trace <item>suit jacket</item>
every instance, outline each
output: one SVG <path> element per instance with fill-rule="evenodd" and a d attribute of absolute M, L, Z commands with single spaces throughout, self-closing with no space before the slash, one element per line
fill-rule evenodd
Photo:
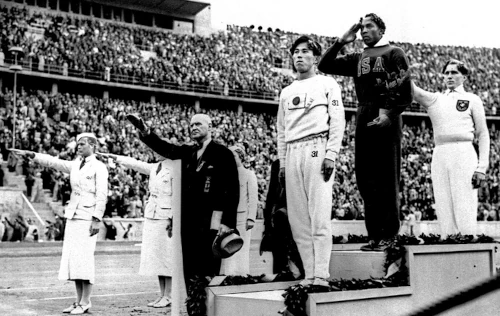
<path fill-rule="evenodd" d="M 174 145 L 162 140 L 154 132 L 140 137 L 142 141 L 157 153 L 171 160 L 182 159 L 182 190 L 181 194 L 182 226 L 188 225 L 193 229 L 199 229 L 206 230 L 210 224 L 213 211 L 222 211 L 221 223 L 231 228 L 236 228 L 236 216 L 239 198 L 239 184 L 237 168 L 232 152 L 224 146 L 210 141 L 199 160 L 196 155 L 198 149 L 194 145 Z M 183 237 L 188 232 L 182 230 Z"/>
<path fill-rule="evenodd" d="M 80 170 L 81 159 L 70 161 L 62 160 L 49 155 L 36 153 L 34 160 L 44 166 L 56 169 L 62 172 L 70 174 L 70 182 L 72 191 L 68 205 L 65 208 L 65 217 L 69 219 L 73 218 L 78 219 L 90 220 L 95 217 L 101 220 L 104 213 L 107 199 L 108 179 L 108 171 L 106 167 L 103 163 L 96 159 L 95 155 L 87 156 L 85 165 Z"/>

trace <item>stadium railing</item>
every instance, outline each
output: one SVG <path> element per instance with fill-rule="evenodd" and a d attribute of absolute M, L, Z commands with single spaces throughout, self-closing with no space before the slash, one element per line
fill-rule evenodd
<path fill-rule="evenodd" d="M 44 64 L 43 70 L 40 70 L 37 63 L 33 63 L 27 60 L 23 60 L 17 63 L 22 65 L 23 69 L 31 71 L 72 77 L 86 79 L 116 83 L 120 83 L 144 86 L 154 88 L 167 89 L 188 92 L 218 95 L 222 97 L 230 97 L 245 98 L 258 100 L 279 101 L 279 95 L 275 93 L 265 91 L 261 92 L 257 91 L 230 88 L 226 89 L 223 87 L 200 84 L 184 83 L 180 84 L 174 81 L 160 80 L 156 81 L 146 76 L 144 77 L 133 76 L 110 73 L 107 79 L 105 72 L 87 71 L 79 71 L 72 69 L 65 70 L 64 67 L 48 63 Z M 416 113 L 425 113 L 425 110 L 417 103 L 412 103 L 405 112 Z M 344 107 L 348 109 L 352 109 L 356 108 L 357 102 L 348 101 L 344 101 Z M 7 68 L 14 64 L 13 59 L 5 59 L 4 64 Z"/>
<path fill-rule="evenodd" d="M 147 76 L 143 77 L 116 74 L 110 73 L 109 80 L 105 80 L 105 72 L 85 71 L 79 71 L 72 69 L 65 70 L 63 66 L 45 63 L 42 70 L 40 70 L 37 63 L 32 63 L 29 61 L 23 60 L 17 64 L 22 65 L 23 69 L 31 71 L 52 74 L 95 80 L 129 84 L 158 88 L 162 88 L 183 91 L 213 94 L 215 95 L 230 96 L 263 100 L 267 100 L 278 101 L 278 95 L 274 93 L 263 91 L 263 92 L 239 89 L 228 88 L 226 93 L 226 89 L 220 87 L 200 84 L 185 83 L 179 84 L 173 81 L 159 80 L 160 81 L 153 80 Z M 12 59 L 5 59 L 3 66 L 8 67 L 14 64 Z"/>

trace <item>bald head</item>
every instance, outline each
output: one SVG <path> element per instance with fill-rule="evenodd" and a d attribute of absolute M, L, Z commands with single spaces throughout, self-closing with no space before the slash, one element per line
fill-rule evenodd
<path fill-rule="evenodd" d="M 211 119 L 208 115 L 204 114 L 195 114 L 191 119 L 191 124 L 193 124 L 193 122 L 201 122 L 211 127 L 211 123 L 212 125 Z"/>
<path fill-rule="evenodd" d="M 191 119 L 190 127 L 191 129 L 191 138 L 200 144 L 207 140 L 211 138 L 210 130 L 212 126 L 211 120 L 209 116 L 205 114 L 195 114 Z"/>

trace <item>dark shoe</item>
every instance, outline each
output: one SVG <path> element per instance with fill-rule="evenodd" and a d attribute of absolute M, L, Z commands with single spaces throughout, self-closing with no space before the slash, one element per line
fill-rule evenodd
<path fill-rule="evenodd" d="M 370 240 L 367 245 L 364 245 L 360 247 L 360 250 L 363 251 L 376 251 L 374 250 L 378 245 L 378 243 L 373 240 Z"/>
<path fill-rule="evenodd" d="M 389 239 L 383 239 L 378 243 L 377 247 L 375 247 L 374 251 L 384 251 L 390 246 L 391 242 L 391 240 Z"/>

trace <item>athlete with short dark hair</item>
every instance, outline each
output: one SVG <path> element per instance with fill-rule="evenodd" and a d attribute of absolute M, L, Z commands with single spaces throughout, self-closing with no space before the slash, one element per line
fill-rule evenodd
<path fill-rule="evenodd" d="M 355 140 L 355 170 L 358 188 L 364 201 L 366 227 L 370 241 L 362 250 L 383 251 L 389 242 L 399 231 L 400 224 L 399 219 L 400 208 L 399 191 L 401 156 L 402 121 L 401 114 L 412 101 L 412 90 L 408 71 L 409 67 L 407 57 L 401 48 L 390 45 L 383 37 L 386 29 L 385 22 L 374 13 L 370 13 L 355 24 L 341 37 L 337 39 L 324 55 L 317 68 L 324 73 L 353 77 L 358 100 L 357 117 Z M 365 47 L 363 51 L 341 56 L 337 56 L 343 46 L 355 40 L 357 31 L 360 31 Z"/>
<path fill-rule="evenodd" d="M 330 256 L 332 245 L 331 220 L 334 164 L 339 152 L 345 127 L 345 117 L 340 88 L 334 78 L 316 74 L 316 66 L 321 53 L 321 47 L 318 43 L 306 36 L 302 36 L 295 41 L 291 50 L 294 68 L 297 73 L 297 80 L 281 91 L 277 122 L 278 140 L 278 154 L 280 162 L 280 178 L 282 185 L 285 181 L 288 217 L 293 237 L 296 243 L 304 266 L 305 278 L 301 285 L 313 284 L 320 286 L 328 286 Z"/>

